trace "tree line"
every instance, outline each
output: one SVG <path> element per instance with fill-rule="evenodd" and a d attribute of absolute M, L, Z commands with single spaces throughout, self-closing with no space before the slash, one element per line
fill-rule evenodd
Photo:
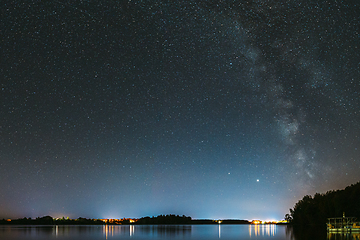
<path fill-rule="evenodd" d="M 130 223 L 129 219 L 125 219 L 120 222 L 105 222 L 99 219 L 90 219 L 79 217 L 78 219 L 60 218 L 55 219 L 50 216 L 39 217 L 35 219 L 29 218 L 24 218 L 16 219 L 9 221 L 4 219 L 0 220 L 0 224 L 15 225 L 102 225 L 106 224 L 110 225 L 123 224 L 123 225 L 134 224 L 144 225 L 149 224 L 153 225 L 164 224 L 176 224 L 180 225 L 185 224 L 219 224 L 219 220 L 203 219 L 193 219 L 189 216 L 182 215 L 182 216 L 170 214 L 168 215 L 161 215 L 149 217 L 150 216 L 140 218 L 135 220 L 134 222 Z M 224 220 L 220 220 L 221 224 L 250 224 L 249 220 L 226 219 Z"/>
<path fill-rule="evenodd" d="M 139 219 L 135 224 L 142 224 L 140 225 L 147 224 L 199 224 L 219 224 L 219 220 L 203 219 L 192 219 L 191 217 L 183 215 L 182 216 L 169 214 L 171 215 L 159 215 L 155 217 L 144 217 Z M 220 220 L 221 224 L 249 224 L 251 223 L 247 220 L 226 219 L 228 220 Z"/>
<path fill-rule="evenodd" d="M 190 224 L 192 220 L 191 217 L 185 216 L 186 215 L 178 216 L 180 215 L 175 215 L 169 214 L 171 215 L 159 215 L 155 217 L 144 217 L 139 219 L 136 223 L 137 224 Z"/>
<path fill-rule="evenodd" d="M 323 225 L 327 222 L 327 218 L 342 217 L 344 212 L 348 217 L 354 217 L 360 220 L 360 182 L 349 186 L 342 190 L 329 191 L 324 194 L 316 193 L 313 197 L 309 195 L 304 196 L 303 199 L 299 200 L 295 205 L 293 209 L 290 209 L 290 213 L 285 215 L 285 220 L 294 225 Z"/>
<path fill-rule="evenodd" d="M 10 221 L 4 220 L 6 219 L 0 220 L 0 224 L 21 225 L 103 225 L 104 223 L 103 221 L 96 219 L 89 219 L 80 217 L 77 219 L 71 219 L 65 218 L 55 219 L 50 216 L 46 216 L 42 217 L 38 217 L 34 219 L 23 217 L 25 218 L 15 219 Z"/>

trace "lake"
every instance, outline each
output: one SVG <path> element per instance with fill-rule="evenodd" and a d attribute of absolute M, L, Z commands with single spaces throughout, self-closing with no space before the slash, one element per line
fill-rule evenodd
<path fill-rule="evenodd" d="M 236 239 L 240 240 L 247 239 L 260 239 L 265 240 L 270 239 L 287 240 L 328 239 L 335 239 L 339 240 L 346 239 L 354 240 L 360 238 L 359 234 L 350 234 L 346 235 L 338 234 L 328 235 L 324 229 L 302 229 L 298 230 L 282 225 L 129 225 L 123 225 L 87 226 L 61 226 L 12 226 L 0 225 L 0 239 L 12 240 L 35 239 L 39 240 L 44 239 L 70 240 L 81 239 L 93 240 L 120 239 L 124 240 L 129 239 L 157 239 L 161 240 L 176 239 L 204 239 L 208 240 L 219 239 Z"/>

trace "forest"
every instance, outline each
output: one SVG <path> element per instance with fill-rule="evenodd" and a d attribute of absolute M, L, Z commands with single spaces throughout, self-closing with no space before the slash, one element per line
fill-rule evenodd
<path fill-rule="evenodd" d="M 102 225 L 105 223 L 104 222 L 98 219 L 88 219 L 80 217 L 77 219 L 68 219 L 64 218 L 56 219 L 50 216 L 46 216 L 42 217 L 38 217 L 34 219 L 30 218 L 26 218 L 26 217 L 9 221 L 5 220 L 6 219 L 0 220 L 0 224 L 13 225 Z"/>
<path fill-rule="evenodd" d="M 137 224 L 187 224 L 191 223 L 191 217 L 175 215 L 170 214 L 172 215 L 161 215 L 154 217 L 144 217 L 139 219 L 136 223 Z"/>
<path fill-rule="evenodd" d="M 290 214 L 285 214 L 285 220 L 289 221 L 290 224 L 297 225 L 323 225 L 327 222 L 327 218 L 342 217 L 344 212 L 347 217 L 353 217 L 357 218 L 357 221 L 360 221 L 360 182 L 358 182 L 341 190 L 329 191 L 323 194 L 317 193 L 312 197 L 308 195 L 305 196 L 295 204 L 294 208 L 290 210 Z"/>

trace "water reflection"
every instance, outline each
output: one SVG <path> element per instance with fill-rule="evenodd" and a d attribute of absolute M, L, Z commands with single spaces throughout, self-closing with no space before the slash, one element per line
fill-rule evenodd
<path fill-rule="evenodd" d="M 304 227 L 288 226 L 286 229 L 286 234 L 288 238 L 288 239 L 295 240 L 311 240 L 315 239 L 340 240 L 360 240 L 360 234 L 359 232 L 355 233 L 331 233 L 327 232 L 326 227 L 327 226 L 320 226 Z"/>
<path fill-rule="evenodd" d="M 305 227 L 293 226 L 287 226 L 286 230 L 286 234 L 289 239 L 294 240 L 311 240 L 316 239 L 323 240 L 327 239 L 327 235 L 326 226 L 309 226 Z"/>
<path fill-rule="evenodd" d="M 360 240 L 360 233 L 327 233 L 327 239 L 330 240 Z"/>
<path fill-rule="evenodd" d="M 25 237 L 30 239 L 40 234 L 46 236 L 51 236 L 52 234 L 52 226 L 29 226 L 25 225 L 21 226 L 14 226 L 16 227 L 10 226 L 1 226 L 0 224 L 0 239 L 11 239 L 8 237 L 9 238 L 4 238 L 1 236 L 10 236 L 14 234 L 15 233 L 20 234 Z"/>
<path fill-rule="evenodd" d="M 275 236 L 276 234 L 277 225 L 271 224 L 264 224 L 266 225 L 260 224 L 257 224 L 253 225 L 249 225 L 249 229 L 248 230 L 250 238 L 252 236 Z"/>
<path fill-rule="evenodd" d="M 121 235 L 122 233 L 123 228 L 120 228 L 116 226 L 112 225 L 104 225 L 103 228 L 103 234 L 105 237 L 105 239 L 108 239 L 109 237 L 113 237 L 117 235 Z"/>
<path fill-rule="evenodd" d="M 198 237 L 205 236 L 209 239 L 228 239 L 237 236 L 241 239 L 245 239 L 246 235 L 251 238 L 261 237 L 266 239 L 276 237 L 291 240 L 311 240 L 315 239 L 332 240 L 360 240 L 360 233 L 345 234 L 343 233 L 327 233 L 325 228 L 318 227 L 298 228 L 300 227 L 282 226 L 272 225 L 268 224 L 264 225 L 225 225 L 219 224 L 218 226 L 214 225 L 211 226 L 207 225 L 203 226 L 195 225 L 141 225 L 119 226 L 103 226 L 103 233 L 106 239 L 112 239 L 120 236 L 136 238 L 148 238 L 171 239 L 180 237 L 190 239 Z M 66 234 L 66 228 L 62 230 L 62 235 Z M 213 231 L 217 227 L 217 234 Z M 248 236 L 245 233 L 247 227 Z M 54 230 L 58 233 L 58 228 Z M 217 235 L 217 236 L 212 235 L 211 232 Z"/>
<path fill-rule="evenodd" d="M 327 235 L 326 228 L 301 228 L 294 228 L 285 226 L 271 225 L 245 225 L 216 224 L 212 225 L 123 225 L 73 226 L 68 226 L 64 225 L 56 226 L 0 226 L 0 239 L 20 240 L 25 239 L 31 240 L 36 239 L 50 239 L 63 240 L 78 239 L 97 240 L 104 239 L 109 240 L 120 239 L 124 240 L 149 239 L 167 240 L 172 239 L 193 239 L 222 240 L 235 239 L 239 240 L 252 239 L 258 239 L 297 240 L 305 240 L 309 239 L 326 240 L 342 239 L 360 240 L 359 234 L 331 234 Z"/>
<path fill-rule="evenodd" d="M 124 226 L 108 225 L 104 225 L 103 228 L 103 234 L 105 237 L 105 239 L 113 238 L 115 236 L 128 236 L 132 237 L 137 236 L 159 237 L 180 236 L 185 236 L 191 234 L 191 225 L 132 225 Z"/>
<path fill-rule="evenodd" d="M 288 226 L 286 229 L 286 234 L 289 239 L 294 240 L 311 240 L 315 239 L 340 240 L 360 240 L 360 233 L 331 233 L 327 232 L 326 227 L 326 226 L 301 227 L 296 227 Z"/>
<path fill-rule="evenodd" d="M 134 226 L 132 225 L 130 225 L 130 236 L 133 236 L 135 232 Z"/>

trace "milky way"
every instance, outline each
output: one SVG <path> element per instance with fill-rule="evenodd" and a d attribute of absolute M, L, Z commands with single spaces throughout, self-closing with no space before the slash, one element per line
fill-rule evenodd
<path fill-rule="evenodd" d="M 359 5 L 354 1 L 330 1 L 323 3 L 307 1 L 249 1 L 245 3 L 197 1 L 124 1 L 104 3 L 91 1 L 26 1 L 2 5 L 1 42 L 2 59 L 0 133 L 0 217 L 35 217 L 44 215 L 101 218 L 141 217 L 162 214 L 182 214 L 200 218 L 281 219 L 303 195 L 343 188 L 360 180 L 359 143 L 360 122 L 359 109 Z"/>

